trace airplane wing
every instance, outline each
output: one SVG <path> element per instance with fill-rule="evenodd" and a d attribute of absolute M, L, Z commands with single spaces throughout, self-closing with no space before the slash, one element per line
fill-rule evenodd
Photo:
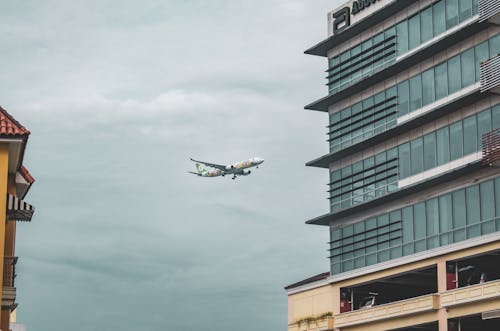
<path fill-rule="evenodd" d="M 226 166 L 224 165 L 215 164 L 202 161 L 196 160 L 195 160 L 192 158 L 190 158 L 191 161 L 200 163 L 213 168 L 219 169 L 223 171 L 227 170 L 226 169 Z"/>
<path fill-rule="evenodd" d="M 194 174 L 195 175 L 200 176 L 200 174 L 195 172 L 188 171 L 188 173 Z"/>

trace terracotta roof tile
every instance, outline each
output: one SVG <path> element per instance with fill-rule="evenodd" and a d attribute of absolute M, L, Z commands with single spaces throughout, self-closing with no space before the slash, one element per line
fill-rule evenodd
<path fill-rule="evenodd" d="M 0 106 L 0 136 L 17 137 L 26 137 L 31 133 L 23 126 L 16 120 L 4 109 Z"/>
<path fill-rule="evenodd" d="M 35 181 L 35 180 L 24 165 L 22 165 L 19 171 L 24 178 L 30 185 L 34 183 Z"/>

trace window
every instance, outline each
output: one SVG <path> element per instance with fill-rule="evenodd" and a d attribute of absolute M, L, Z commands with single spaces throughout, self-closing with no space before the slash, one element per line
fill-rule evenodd
<path fill-rule="evenodd" d="M 418 109 L 422 107 L 422 84 L 421 77 L 422 76 L 418 75 L 410 79 L 410 112 Z"/>
<path fill-rule="evenodd" d="M 447 63 L 442 63 L 434 68 L 435 72 L 435 79 L 436 95 L 436 99 L 438 100 L 448 95 L 448 91 L 447 70 Z"/>
<path fill-rule="evenodd" d="M 476 116 L 474 115 L 463 120 L 464 141 L 464 156 L 469 154 L 477 151 L 477 131 Z"/>
<path fill-rule="evenodd" d="M 459 0 L 459 18 L 460 22 L 462 22 L 466 20 L 472 16 L 472 0 Z"/>
<path fill-rule="evenodd" d="M 458 0 L 446 0 L 446 28 L 449 29 L 454 26 L 458 25 Z"/>
<path fill-rule="evenodd" d="M 488 110 L 477 114 L 478 128 L 478 135 L 477 140 L 479 145 L 481 146 L 482 144 L 482 136 L 492 130 L 491 125 L 492 122 L 491 117 L 491 112 Z"/>
<path fill-rule="evenodd" d="M 435 167 L 437 162 L 436 157 L 436 133 L 431 133 L 424 136 L 424 170 L 427 170 Z"/>
<path fill-rule="evenodd" d="M 449 127 L 445 127 L 440 129 L 436 131 L 437 139 L 437 164 L 440 165 L 447 163 L 450 159 L 449 140 Z"/>
<path fill-rule="evenodd" d="M 448 74 L 449 90 L 449 94 L 453 93 L 461 89 L 461 66 L 460 55 L 458 55 L 448 60 Z"/>
<path fill-rule="evenodd" d="M 423 171 L 423 138 L 419 138 L 414 140 L 410 142 L 411 148 L 411 174 L 413 175 L 419 173 Z"/>
<path fill-rule="evenodd" d="M 398 85 L 398 94 L 399 114 L 402 115 L 407 114 L 409 110 L 409 82 L 405 81 L 399 84 Z"/>
<path fill-rule="evenodd" d="M 475 59 L 476 77 L 476 81 L 480 81 L 480 65 L 481 63 L 489 58 L 489 50 L 488 41 L 485 41 L 475 47 Z"/>
<path fill-rule="evenodd" d="M 397 42 L 397 54 L 400 55 L 406 53 L 408 50 L 408 22 L 409 21 L 405 20 L 397 25 L 396 24 Z"/>
<path fill-rule="evenodd" d="M 454 160 L 459 158 L 463 156 L 463 139 L 462 122 L 458 122 L 451 125 L 450 126 L 450 140 L 451 144 L 450 148 L 451 160 Z"/>
<path fill-rule="evenodd" d="M 420 13 L 420 17 L 421 37 L 421 42 L 423 43 L 429 40 L 433 37 L 433 28 L 432 9 L 432 5 L 424 10 Z"/>
<path fill-rule="evenodd" d="M 413 49 L 421 43 L 420 40 L 420 15 L 417 14 L 409 19 L 409 49 Z"/>
<path fill-rule="evenodd" d="M 461 54 L 461 58 L 462 80 L 462 87 L 466 87 L 475 83 L 476 79 L 475 78 L 475 74 L 474 67 L 471 65 L 474 61 L 474 50 L 473 48 L 466 51 Z"/>
<path fill-rule="evenodd" d="M 448 233 L 453 229 L 452 218 L 452 198 L 451 194 L 446 194 L 446 195 L 439 197 L 439 223 L 440 231 L 442 234 L 440 240 L 441 245 L 449 244 L 453 242 L 453 238 L 451 233 Z"/>
<path fill-rule="evenodd" d="M 436 36 L 442 33 L 446 30 L 445 4 L 445 0 L 441 0 L 432 6 L 433 10 L 433 26 L 434 36 Z"/>
<path fill-rule="evenodd" d="M 500 34 L 497 34 L 497 35 L 491 38 L 489 42 L 490 50 L 490 57 L 493 57 L 499 54 L 500 54 Z"/>
<path fill-rule="evenodd" d="M 406 143 L 400 146 L 399 147 L 399 158 L 400 178 L 402 179 L 408 177 L 410 174 L 410 144 Z"/>
<path fill-rule="evenodd" d="M 424 106 L 431 103 L 435 101 L 435 86 L 434 81 L 435 83 L 434 74 L 434 69 L 432 68 L 422 73 L 422 86 L 423 90 L 422 97 L 422 102 L 423 106 Z"/>

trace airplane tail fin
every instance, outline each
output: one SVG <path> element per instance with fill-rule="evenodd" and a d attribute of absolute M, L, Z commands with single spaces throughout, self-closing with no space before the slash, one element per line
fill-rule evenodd
<path fill-rule="evenodd" d="M 195 163 L 195 166 L 197 170 L 200 175 L 206 172 L 206 168 L 205 170 L 199 163 Z"/>

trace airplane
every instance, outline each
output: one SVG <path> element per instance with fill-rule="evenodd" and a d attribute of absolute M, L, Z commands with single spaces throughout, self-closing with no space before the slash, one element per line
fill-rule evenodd
<path fill-rule="evenodd" d="M 189 173 L 194 174 L 201 177 L 216 177 L 228 175 L 233 175 L 232 179 L 234 180 L 239 176 L 247 176 L 251 174 L 251 170 L 244 170 L 253 167 L 259 168 L 257 167 L 264 162 L 264 159 L 257 157 L 256 157 L 243 161 L 242 161 L 229 165 L 222 165 L 201 161 L 196 160 L 192 158 L 190 160 L 194 162 L 198 172 L 193 172 L 189 171 Z M 213 169 L 205 169 L 201 164 L 209 167 Z"/>

